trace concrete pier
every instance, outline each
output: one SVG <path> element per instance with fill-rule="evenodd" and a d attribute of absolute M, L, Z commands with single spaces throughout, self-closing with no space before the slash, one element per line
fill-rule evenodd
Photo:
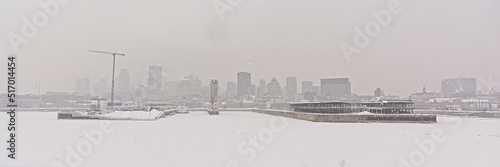
<path fill-rule="evenodd" d="M 360 114 L 328 114 L 308 113 L 296 112 L 276 110 L 268 110 L 254 109 L 253 112 L 271 115 L 297 119 L 315 122 L 322 122 L 345 123 L 437 123 L 436 115 L 427 114 L 423 115 L 418 114 L 368 114 L 364 115 Z"/>
<path fill-rule="evenodd" d="M 58 113 L 57 118 L 58 119 L 64 119 L 83 120 L 128 120 L 147 121 L 153 121 L 164 117 L 170 115 L 174 115 L 177 110 L 173 109 L 174 110 L 170 110 L 162 111 L 157 115 L 153 117 L 149 118 L 138 118 L 123 116 L 118 117 L 114 116 L 102 115 L 85 115 L 75 112 L 62 112 Z"/>

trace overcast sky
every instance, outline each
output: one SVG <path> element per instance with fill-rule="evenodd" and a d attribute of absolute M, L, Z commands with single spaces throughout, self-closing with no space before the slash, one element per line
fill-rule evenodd
<path fill-rule="evenodd" d="M 273 76 L 284 86 L 285 77 L 296 76 L 299 82 L 306 80 L 319 84 L 319 79 L 331 77 L 347 77 L 351 79 L 353 93 L 372 95 L 375 88 L 380 87 L 388 94 L 406 96 L 415 91 L 420 91 L 424 83 L 429 91 L 439 91 L 442 79 L 458 77 L 493 77 L 493 81 L 500 81 L 500 0 L 400 0 L 400 13 L 392 15 L 390 25 L 380 28 L 380 33 L 371 39 L 370 43 L 357 54 L 353 54 L 350 61 L 345 57 L 339 46 L 342 42 L 352 45 L 356 33 L 353 28 L 360 27 L 363 31 L 366 24 L 377 20 L 369 13 L 388 9 L 389 0 L 366 1 L 356 0 L 244 0 L 238 5 L 230 7 L 234 10 L 223 13 L 224 19 L 220 19 L 213 5 L 214 0 L 145 0 L 141 1 L 121 0 L 69 0 L 54 17 L 49 17 L 48 22 L 45 26 L 37 28 L 38 32 L 24 44 L 19 45 L 18 58 L 18 88 L 21 94 L 34 93 L 37 80 L 41 83 L 42 92 L 57 91 L 74 92 L 76 79 L 87 77 L 91 79 L 91 89 L 100 78 L 111 79 L 112 56 L 89 53 L 89 49 L 126 53 L 126 57 L 118 57 L 116 63 L 117 76 L 121 68 L 129 69 L 132 84 L 143 84 L 149 65 L 159 65 L 163 67 L 164 80 L 178 80 L 189 74 L 198 75 L 205 86 L 213 78 L 219 78 L 224 85 L 228 81 L 236 81 L 236 72 L 245 71 L 252 73 L 252 82 L 257 85 L 260 78 L 269 82 Z M 8 34 L 13 33 L 22 36 L 23 16 L 32 22 L 33 16 L 44 10 L 35 1 L 0 0 L 0 47 L 2 58 L 0 71 L 2 78 L 6 78 L 6 56 L 16 53 L 11 45 Z M 2 79 L 0 92 L 6 92 L 6 79 Z M 226 5 L 228 0 L 219 0 Z"/>

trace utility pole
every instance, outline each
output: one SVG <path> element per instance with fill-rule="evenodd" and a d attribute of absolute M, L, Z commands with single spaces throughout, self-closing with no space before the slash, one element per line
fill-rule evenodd
<path fill-rule="evenodd" d="M 91 52 L 103 54 L 111 54 L 113 57 L 113 68 L 112 79 L 111 96 L 111 111 L 114 112 L 114 81 L 115 65 L 115 57 L 116 55 L 125 56 L 125 54 L 113 52 L 109 52 L 99 51 L 89 50 L 89 52 Z"/>

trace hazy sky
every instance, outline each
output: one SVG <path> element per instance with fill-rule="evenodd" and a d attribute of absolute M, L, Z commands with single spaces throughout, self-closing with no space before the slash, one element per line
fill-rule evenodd
<path fill-rule="evenodd" d="M 319 84 L 319 78 L 336 77 L 350 77 L 353 91 L 358 94 L 372 94 L 375 88 L 380 87 L 388 94 L 397 94 L 405 96 L 414 91 L 420 91 L 424 83 L 429 91 L 439 91 L 441 79 L 459 77 L 482 77 L 486 79 L 491 75 L 494 81 L 500 81 L 500 0 L 400 0 L 400 14 L 391 15 L 391 23 L 386 27 L 381 27 L 380 34 L 370 38 L 371 42 L 349 61 L 344 56 L 339 46 L 343 42 L 353 45 L 356 26 L 364 30 L 367 23 L 376 21 L 370 12 L 386 10 L 390 0 L 364 1 L 356 0 L 244 0 L 231 11 L 224 13 L 224 20 L 219 19 L 212 0 L 146 0 L 142 1 L 120 0 L 70 0 L 66 5 L 61 5 L 58 13 L 48 19 L 48 23 L 38 29 L 38 33 L 27 39 L 28 43 L 20 45 L 18 54 L 18 88 L 21 94 L 34 92 L 37 79 L 41 84 L 42 91 L 60 91 L 73 92 L 76 78 L 90 77 L 92 87 L 101 77 L 110 80 L 112 60 L 111 56 L 89 53 L 88 49 L 123 52 L 127 57 L 118 57 L 116 69 L 128 68 L 133 84 L 143 83 L 147 73 L 147 65 L 162 65 L 165 80 L 178 80 L 187 75 L 194 74 L 199 76 L 205 86 L 211 78 L 218 78 L 223 83 L 236 80 L 236 72 L 245 71 L 252 73 L 252 82 L 257 85 L 260 78 L 269 82 L 275 75 L 283 87 L 286 76 L 296 76 L 299 82 L 306 80 Z M 6 56 L 15 53 L 7 34 L 12 33 L 22 36 L 23 16 L 32 22 L 34 14 L 44 11 L 35 1 L 0 0 L 0 49 L 2 54 L 0 92 L 6 92 Z M 228 4 L 227 0 L 220 0 L 223 4 Z"/>

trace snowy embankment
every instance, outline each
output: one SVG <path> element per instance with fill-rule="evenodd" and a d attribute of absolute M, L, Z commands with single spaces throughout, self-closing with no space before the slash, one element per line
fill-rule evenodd
<path fill-rule="evenodd" d="M 10 167 L 23 166 L 33 166 L 48 167 L 57 163 L 69 167 L 69 162 L 83 166 L 99 167 L 110 166 L 128 167 L 141 166 L 173 166 L 177 167 L 192 166 L 212 167 L 233 166 L 245 167 L 262 166 L 285 167 L 324 167 L 403 166 L 408 163 L 412 166 L 441 167 L 447 166 L 454 167 L 496 167 L 500 166 L 500 130 L 500 119 L 447 117 L 441 116 L 436 124 L 405 124 L 401 123 L 387 124 L 378 123 L 366 124 L 351 124 L 321 123 L 298 120 L 248 112 L 224 112 L 216 116 L 211 116 L 203 112 L 193 112 L 155 121 L 64 120 L 56 120 L 57 113 L 23 112 L 18 114 L 17 145 L 17 160 L 8 159 L 6 152 L 0 153 L 0 166 Z M 0 137 L 7 137 L 6 128 L 0 128 Z M 99 130 L 101 124 L 108 125 L 109 132 Z M 0 120 L 7 120 L 7 114 L 0 114 Z M 0 142 L 0 148 L 6 148 L 6 142 Z M 150 114 L 136 114 L 147 118 Z M 90 140 L 87 133 L 104 135 L 92 135 Z"/>
<path fill-rule="evenodd" d="M 152 110 L 148 112 L 142 111 L 117 111 L 101 115 L 88 115 L 88 117 L 93 118 L 103 119 L 110 120 L 132 120 L 151 121 L 156 120 L 161 117 L 164 111 L 159 111 L 155 109 Z"/>

